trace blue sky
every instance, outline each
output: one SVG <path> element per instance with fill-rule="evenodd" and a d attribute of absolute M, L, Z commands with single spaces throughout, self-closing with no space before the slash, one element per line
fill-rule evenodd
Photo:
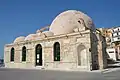
<path fill-rule="evenodd" d="M 70 9 L 74 10 L 79 10 L 89 15 L 93 20 L 97 28 L 98 27 L 108 27 L 119 26 L 120 24 L 120 0 L 0 0 L 0 37 L 0 56 L 3 57 L 4 51 L 4 46 L 5 44 L 13 42 L 15 38 L 22 35 L 22 36 L 26 36 L 31 33 L 35 33 L 36 30 L 40 28 L 51 24 L 52 20 L 60 13 L 66 10 L 70 10 Z"/>

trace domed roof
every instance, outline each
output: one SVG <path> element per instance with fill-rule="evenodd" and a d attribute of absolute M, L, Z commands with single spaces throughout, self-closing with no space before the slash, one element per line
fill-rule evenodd
<path fill-rule="evenodd" d="M 30 40 L 34 40 L 37 36 L 37 34 L 29 34 L 25 39 L 25 41 Z"/>
<path fill-rule="evenodd" d="M 14 41 L 14 43 L 16 43 L 21 42 L 25 40 L 25 37 L 23 36 L 19 36 L 21 37 L 17 37 Z"/>
<path fill-rule="evenodd" d="M 55 35 L 64 34 L 73 32 L 75 28 L 79 28 L 81 30 L 85 30 L 85 27 L 93 30 L 95 29 L 92 19 L 85 14 L 79 11 L 73 10 L 69 10 L 64 12 L 63 12 L 56 17 L 53 21 L 50 27 L 49 31 L 53 32 Z"/>

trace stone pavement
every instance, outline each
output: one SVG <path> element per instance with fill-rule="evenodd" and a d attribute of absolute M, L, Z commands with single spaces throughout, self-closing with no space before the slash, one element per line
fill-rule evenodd
<path fill-rule="evenodd" d="M 77 72 L 61 71 L 45 70 L 30 70 L 26 69 L 28 70 L 22 69 L 7 69 L 4 68 L 0 69 L 0 80 L 104 80 L 104 78 L 101 74 L 101 73 L 97 72 L 93 73 L 95 72 L 90 73 L 92 72 Z"/>
<path fill-rule="evenodd" d="M 87 71 L 71 71 L 65 70 L 67 71 L 57 70 L 48 70 L 42 69 L 44 70 L 38 69 L 16 69 L 4 68 L 0 68 L 0 80 L 120 80 L 119 75 L 120 77 L 119 73 L 120 75 L 120 64 L 118 61 L 118 63 L 111 65 L 109 65 L 109 68 L 101 70 Z"/>
<path fill-rule="evenodd" d="M 106 69 L 101 70 L 101 72 L 106 73 L 115 71 L 120 70 L 120 61 L 117 61 L 113 64 L 108 64 L 108 68 Z"/>

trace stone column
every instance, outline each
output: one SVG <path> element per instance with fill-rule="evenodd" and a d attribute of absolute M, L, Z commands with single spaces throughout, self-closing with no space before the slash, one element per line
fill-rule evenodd
<path fill-rule="evenodd" d="M 98 65 L 99 63 L 99 68 L 100 70 L 103 69 L 103 58 L 102 45 L 102 41 L 98 41 L 98 63 L 99 61 Z"/>

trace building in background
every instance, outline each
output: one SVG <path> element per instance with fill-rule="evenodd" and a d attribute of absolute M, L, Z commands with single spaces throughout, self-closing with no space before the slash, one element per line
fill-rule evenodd
<path fill-rule="evenodd" d="M 120 60 L 120 26 L 119 26 L 112 28 L 112 38 L 111 39 L 112 47 L 115 48 L 117 56 L 117 58 L 116 56 L 117 60 Z"/>
<path fill-rule="evenodd" d="M 116 61 L 120 59 L 120 27 L 118 26 L 119 27 L 105 28 L 98 28 L 98 30 L 100 30 L 103 35 L 104 37 L 105 35 L 107 48 L 106 50 L 108 54 L 108 59 L 110 59 L 110 58 Z"/>
<path fill-rule="evenodd" d="M 109 61 L 111 59 L 115 61 L 117 61 L 117 57 L 116 59 L 117 56 L 115 48 L 107 48 L 106 50 L 108 54 L 109 58 L 108 56 Z"/>
<path fill-rule="evenodd" d="M 98 28 L 96 29 L 100 30 L 101 34 L 105 37 L 107 48 L 111 48 L 111 44 L 112 32 L 112 28 Z"/>

